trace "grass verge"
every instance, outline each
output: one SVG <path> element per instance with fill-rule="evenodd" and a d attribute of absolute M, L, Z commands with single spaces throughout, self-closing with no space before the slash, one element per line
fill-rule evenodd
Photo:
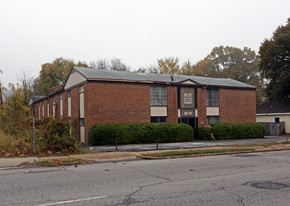
<path fill-rule="evenodd" d="M 100 153 L 97 151 L 84 148 L 79 148 L 79 154 L 87 154 L 96 153 Z"/>
<path fill-rule="evenodd" d="M 212 149 L 196 150 L 178 151 L 163 152 L 159 153 L 155 153 L 141 154 L 141 155 L 149 157 L 168 157 L 183 156 L 194 155 L 207 154 L 211 154 L 215 153 L 216 154 L 234 152 L 240 152 L 251 151 L 255 151 L 255 149 L 244 148 L 238 149 L 235 148 L 231 149 Z"/>
<path fill-rule="evenodd" d="M 38 166 L 42 166 L 51 167 L 55 166 L 70 165 L 75 165 L 79 164 L 90 163 L 91 161 L 86 160 L 78 158 L 57 158 L 55 159 L 44 159 L 40 160 L 35 164 Z"/>

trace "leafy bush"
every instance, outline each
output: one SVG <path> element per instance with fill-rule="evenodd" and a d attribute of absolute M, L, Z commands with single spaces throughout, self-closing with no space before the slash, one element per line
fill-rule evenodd
<path fill-rule="evenodd" d="M 17 85 L 9 84 L 9 90 L 12 94 L 6 98 L 4 102 L 0 105 L 0 156 L 23 156 L 32 154 L 33 150 L 33 120 L 31 110 L 27 105 L 29 98 L 27 91 Z M 51 118 L 53 117 L 47 117 L 42 120 L 35 122 L 36 130 L 36 153 L 45 153 L 49 151 L 54 152 L 61 152 L 65 153 L 70 152 L 77 152 L 78 148 L 78 143 L 75 138 L 71 137 L 70 132 L 70 123 L 66 120 L 59 117 Z"/>
<path fill-rule="evenodd" d="M 57 116 L 53 118 L 52 116 L 48 116 L 41 120 L 39 124 L 37 135 L 37 149 L 39 153 L 50 151 L 54 153 L 55 152 L 69 153 L 73 152 L 77 152 L 79 147 L 78 142 L 74 137 L 70 135 L 70 129 L 71 125 L 69 121 L 67 119 Z"/>
<path fill-rule="evenodd" d="M 259 123 L 216 123 L 211 125 L 212 127 L 208 129 L 204 127 L 199 128 L 199 137 L 204 140 L 210 139 L 210 133 L 212 132 L 215 138 L 215 139 L 219 140 L 230 139 L 244 139 L 259 138 L 263 138 L 265 134 L 266 131 L 265 126 Z"/>
<path fill-rule="evenodd" d="M 210 127 L 200 127 L 199 130 L 199 138 L 203 140 L 211 140 L 211 138 L 212 128 Z"/>
<path fill-rule="evenodd" d="M 106 145 L 115 144 L 117 136 L 117 140 L 118 144 L 134 144 L 141 143 L 174 142 L 178 142 L 193 141 L 193 130 L 191 126 L 184 124 L 169 124 L 147 123 L 140 124 L 120 123 L 103 123 L 92 126 L 90 133 L 90 144 L 97 145 Z"/>

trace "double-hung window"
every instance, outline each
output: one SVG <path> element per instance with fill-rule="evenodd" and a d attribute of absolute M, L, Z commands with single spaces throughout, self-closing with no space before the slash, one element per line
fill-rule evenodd
<path fill-rule="evenodd" d="M 150 105 L 153 106 L 167 106 L 167 87 L 157 87 L 153 86 L 151 87 L 150 88 Z"/>
<path fill-rule="evenodd" d="M 215 89 L 207 89 L 206 92 L 206 102 L 208 107 L 215 107 L 219 106 L 219 90 Z"/>
<path fill-rule="evenodd" d="M 206 124 L 209 125 L 215 123 L 219 123 L 219 116 L 207 116 L 206 120 Z"/>

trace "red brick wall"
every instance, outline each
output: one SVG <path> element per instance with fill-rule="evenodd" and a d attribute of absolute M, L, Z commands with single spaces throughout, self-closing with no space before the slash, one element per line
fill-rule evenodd
<path fill-rule="evenodd" d="M 178 111 L 177 94 L 177 87 L 174 87 L 171 86 L 167 87 L 167 100 L 168 108 L 167 106 L 168 118 L 168 123 L 178 123 Z"/>
<path fill-rule="evenodd" d="M 220 122 L 224 123 L 228 122 L 239 123 L 243 123 L 256 122 L 256 91 L 254 90 L 245 90 L 225 89 L 220 89 Z"/>
<path fill-rule="evenodd" d="M 54 94 L 55 102 L 55 115 L 58 116 L 60 115 L 60 94 L 56 94 L 55 96 Z"/>
<path fill-rule="evenodd" d="M 85 85 L 84 89 L 85 107 L 85 124 L 86 142 L 88 139 L 88 134 L 90 129 L 94 124 L 101 123 L 146 123 L 150 122 L 150 85 L 144 85 L 120 83 L 108 83 L 94 82 L 90 82 Z"/>
<path fill-rule="evenodd" d="M 80 136 L 79 120 L 80 116 L 79 109 L 79 87 L 74 87 L 76 88 L 71 89 L 71 110 L 72 128 L 72 134 L 76 136 L 75 137 L 79 138 Z"/>
<path fill-rule="evenodd" d="M 52 115 L 53 113 L 53 108 L 52 97 L 49 97 L 49 115 Z"/>
<path fill-rule="evenodd" d="M 34 107 L 35 107 L 35 119 L 39 119 L 39 114 L 38 116 L 39 111 L 38 106 L 39 108 L 39 103 L 36 103 Z"/>
<path fill-rule="evenodd" d="M 67 91 L 65 91 L 62 93 L 63 101 L 63 115 L 64 117 L 68 117 L 68 102 Z"/>
<path fill-rule="evenodd" d="M 197 90 L 198 106 L 198 127 L 205 126 L 206 126 L 206 89 L 202 88 L 198 88 Z"/>
<path fill-rule="evenodd" d="M 47 112 L 47 105 L 49 101 L 46 99 L 45 102 L 45 116 L 46 118 L 49 114 Z"/>

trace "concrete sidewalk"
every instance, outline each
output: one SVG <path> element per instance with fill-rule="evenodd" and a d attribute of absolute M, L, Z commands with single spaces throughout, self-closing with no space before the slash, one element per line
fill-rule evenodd
<path fill-rule="evenodd" d="M 158 145 L 158 149 L 160 150 L 181 149 L 203 148 L 215 146 L 225 146 L 238 145 L 249 146 L 253 145 L 270 143 L 281 142 L 285 142 L 287 138 L 286 136 L 265 136 L 264 138 L 260 139 L 251 139 L 229 140 L 224 140 L 208 141 L 194 140 L 193 142 L 189 142 L 167 143 L 159 143 Z M 156 144 L 131 144 L 129 145 L 118 145 L 118 151 L 128 151 L 126 152 L 133 151 L 147 151 L 156 150 Z M 101 152 L 111 152 L 116 151 L 116 147 L 114 145 L 111 145 L 107 146 L 83 146 L 83 148 Z M 290 137 L 289 140 L 290 142 Z"/>
<path fill-rule="evenodd" d="M 9 167 L 18 166 L 24 163 L 38 161 L 40 159 L 37 157 L 18 157 L 14 158 L 0 158 L 0 168 L 3 167 Z"/>
<path fill-rule="evenodd" d="M 138 159 L 141 153 L 147 151 L 155 153 L 156 152 L 162 152 L 166 150 L 193 149 L 193 150 L 202 148 L 204 149 L 216 147 L 226 148 L 227 147 L 231 147 L 237 145 L 249 146 L 253 145 L 271 143 L 285 142 L 288 137 L 266 137 L 263 139 L 237 140 L 219 141 L 213 141 L 209 142 L 201 141 L 197 142 L 177 143 L 164 143 L 159 145 L 160 150 L 156 150 L 156 144 L 140 145 L 125 145 L 119 146 L 119 152 L 100 152 L 84 154 L 80 154 L 64 156 L 38 157 L 26 157 L 4 158 L 0 158 L 0 168 L 7 167 L 15 167 L 20 166 L 26 163 L 31 165 L 34 161 L 38 161 L 42 159 L 48 159 L 67 158 L 71 157 L 74 158 L 78 158 L 95 162 L 105 162 L 127 160 L 131 160 Z M 263 146 L 259 146 L 261 151 L 266 151 L 290 149 L 290 144 L 284 145 L 278 144 L 280 145 L 275 145 L 265 148 Z M 103 147 L 93 147 L 93 150 L 97 150 L 99 148 L 112 149 L 108 145 Z M 122 150 L 128 150 L 132 152 L 125 152 Z"/>

